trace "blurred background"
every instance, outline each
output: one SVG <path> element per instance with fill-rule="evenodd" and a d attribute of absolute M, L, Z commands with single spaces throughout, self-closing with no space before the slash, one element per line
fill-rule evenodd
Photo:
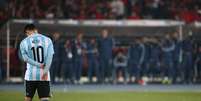
<path fill-rule="evenodd" d="M 39 33 L 47 35 L 53 40 L 55 53 L 51 69 L 50 68 L 52 84 L 59 84 L 63 83 L 72 84 L 138 84 L 142 85 L 153 84 L 201 84 L 201 0 L 0 0 L 0 74 L 0 83 L 23 83 L 23 78 L 25 69 L 25 64 L 20 61 L 20 55 L 18 51 L 19 44 L 25 36 L 23 29 L 26 24 L 33 23 L 37 26 Z"/>

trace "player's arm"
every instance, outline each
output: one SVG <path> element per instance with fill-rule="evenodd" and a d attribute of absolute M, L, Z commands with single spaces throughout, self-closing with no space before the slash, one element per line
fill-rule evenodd
<path fill-rule="evenodd" d="M 44 64 L 42 64 L 32 59 L 28 56 L 25 48 L 22 42 L 20 45 L 20 50 L 22 58 L 23 61 L 30 64 L 34 66 L 40 67 Z"/>
<path fill-rule="evenodd" d="M 45 63 L 44 70 L 44 74 L 48 73 L 49 69 L 50 69 L 53 57 L 54 51 L 52 41 L 49 42 L 51 42 L 50 45 L 49 45 L 47 50 L 49 51 L 47 52 L 48 54 L 45 60 L 44 65 Z"/>

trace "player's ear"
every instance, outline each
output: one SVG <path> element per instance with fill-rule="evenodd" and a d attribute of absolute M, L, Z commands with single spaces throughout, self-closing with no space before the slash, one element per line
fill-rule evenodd
<path fill-rule="evenodd" d="M 29 30 L 25 30 L 25 34 L 28 35 L 29 35 Z"/>
<path fill-rule="evenodd" d="M 27 30 L 24 30 L 24 34 L 28 33 L 27 32 Z"/>

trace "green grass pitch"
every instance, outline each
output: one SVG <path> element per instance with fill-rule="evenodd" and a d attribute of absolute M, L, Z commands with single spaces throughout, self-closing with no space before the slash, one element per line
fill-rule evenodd
<path fill-rule="evenodd" d="M 54 92 L 51 101 L 201 101 L 201 92 Z M 0 101 L 23 101 L 24 95 L 23 97 L 23 92 L 16 92 L 0 91 Z M 39 101 L 36 95 L 33 100 L 34 101 Z"/>

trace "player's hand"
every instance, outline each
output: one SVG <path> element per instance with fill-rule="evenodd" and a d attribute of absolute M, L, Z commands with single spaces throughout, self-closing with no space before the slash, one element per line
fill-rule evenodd
<path fill-rule="evenodd" d="M 44 69 L 45 65 L 46 64 L 42 64 L 41 63 L 40 68 Z"/>
<path fill-rule="evenodd" d="M 46 72 L 44 75 L 43 73 L 42 80 L 47 80 L 48 75 L 47 74 Z"/>

